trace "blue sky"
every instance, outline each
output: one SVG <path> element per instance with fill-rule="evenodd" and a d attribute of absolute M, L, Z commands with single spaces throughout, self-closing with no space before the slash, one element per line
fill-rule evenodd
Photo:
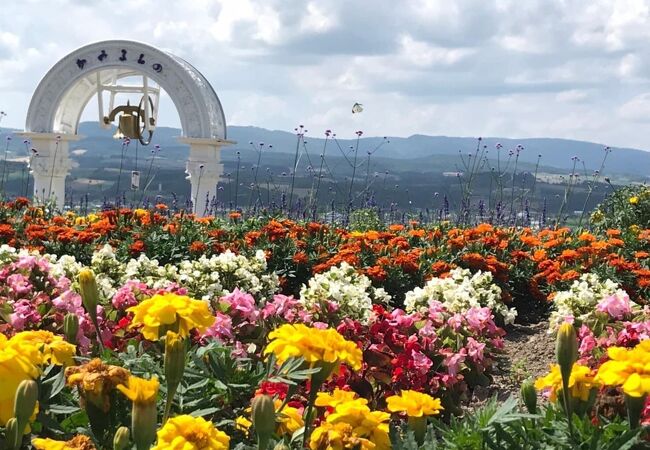
<path fill-rule="evenodd" d="M 423 134 L 461 136 L 558 137 L 588 140 L 610 145 L 650 149 L 650 0 L 354 0 L 184 0 L 4 0 L 0 17 L 0 108 L 7 113 L 1 125 L 22 128 L 31 93 L 50 66 L 71 51 L 90 42 L 115 38 L 140 40 L 175 53 L 192 63 L 211 81 L 223 104 L 228 124 L 249 125 L 291 131 L 297 124 L 305 124 L 314 136 L 329 128 L 345 137 L 360 129 L 367 135 L 398 135 Z M 177 126 L 179 121 L 169 101 L 165 101 L 159 118 L 162 125 Z M 365 112 L 354 116 L 349 112 L 355 101 L 364 104 Z"/>

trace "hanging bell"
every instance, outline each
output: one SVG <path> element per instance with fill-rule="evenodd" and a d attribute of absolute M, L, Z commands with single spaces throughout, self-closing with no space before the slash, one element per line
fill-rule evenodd
<path fill-rule="evenodd" d="M 118 132 L 121 132 L 122 135 L 131 139 L 138 139 L 141 137 L 140 133 L 139 124 L 139 120 L 138 116 L 134 115 L 127 111 L 121 114 L 119 119 L 119 123 Z"/>

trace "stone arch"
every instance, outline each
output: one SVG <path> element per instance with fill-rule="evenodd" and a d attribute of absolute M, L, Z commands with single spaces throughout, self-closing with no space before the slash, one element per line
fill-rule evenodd
<path fill-rule="evenodd" d="M 205 197 L 216 196 L 216 184 L 222 171 L 222 166 L 219 162 L 220 147 L 227 144 L 225 115 L 216 93 L 206 78 L 193 66 L 181 58 L 143 43 L 124 40 L 113 40 L 95 43 L 79 48 L 61 59 L 52 67 L 38 85 L 31 100 L 27 115 L 24 135 L 31 138 L 40 159 L 30 164 L 35 180 L 35 199 L 41 200 L 55 199 L 60 205 L 63 199 L 65 180 L 70 168 L 67 149 L 69 141 L 75 140 L 81 115 L 91 98 L 96 95 L 99 87 L 111 77 L 117 79 L 132 76 L 145 76 L 153 80 L 169 95 L 177 110 L 181 122 L 182 132 L 181 141 L 190 145 L 190 157 L 187 163 L 186 171 L 192 185 L 192 199 L 197 213 L 202 214 L 197 206 L 203 202 Z M 49 175 L 50 180 L 44 180 Z"/>

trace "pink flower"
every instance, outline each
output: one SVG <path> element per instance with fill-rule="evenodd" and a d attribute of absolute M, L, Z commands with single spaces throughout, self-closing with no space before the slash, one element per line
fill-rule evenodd
<path fill-rule="evenodd" d="M 620 320 L 631 313 L 631 306 L 629 297 L 626 293 L 618 294 L 619 293 L 603 298 L 597 306 L 598 311 L 607 313 L 612 319 Z"/>
<path fill-rule="evenodd" d="M 486 345 L 485 343 L 481 343 L 476 340 L 472 337 L 468 337 L 467 346 L 466 345 L 468 355 L 471 360 L 477 363 L 482 363 L 484 356 L 484 350 Z"/>
<path fill-rule="evenodd" d="M 120 310 L 124 310 L 129 307 L 137 305 L 138 301 L 136 295 L 147 291 L 147 285 L 135 280 L 130 280 L 123 286 L 117 290 L 112 299 L 112 303 L 115 308 Z"/>
<path fill-rule="evenodd" d="M 252 323 L 256 322 L 261 312 L 257 308 L 254 298 L 249 294 L 239 290 L 238 288 L 235 288 L 233 292 L 225 296 L 221 297 L 221 301 L 230 304 L 230 313 L 233 315 L 238 315 L 244 320 Z"/>
<path fill-rule="evenodd" d="M 426 321 L 424 325 L 418 332 L 419 335 L 424 338 L 435 339 L 437 336 L 437 327 L 435 327 L 431 321 Z"/>
<path fill-rule="evenodd" d="M 429 302 L 428 314 L 430 319 L 436 322 L 442 322 L 444 319 L 444 314 L 447 310 L 443 303 L 433 300 Z"/>
<path fill-rule="evenodd" d="M 579 352 L 582 357 L 590 356 L 594 348 L 596 348 L 598 344 L 593 333 L 586 325 L 582 325 L 578 333 L 579 341 L 580 343 Z"/>
<path fill-rule="evenodd" d="M 447 324 L 455 331 L 459 331 L 461 328 L 463 324 L 463 317 L 461 314 L 457 313 L 451 317 L 447 320 Z"/>
<path fill-rule="evenodd" d="M 414 321 L 414 316 L 408 315 L 403 311 L 399 309 L 395 309 L 389 314 L 389 318 L 388 323 L 391 326 L 400 328 L 404 329 L 409 328 L 413 325 Z"/>
<path fill-rule="evenodd" d="M 36 256 L 30 255 L 21 255 L 18 260 L 14 263 L 14 267 L 18 269 L 25 270 L 30 270 L 34 268 L 37 264 L 37 260 Z M 47 271 L 47 265 L 46 268 Z"/>
<path fill-rule="evenodd" d="M 297 314 L 296 310 L 300 303 L 292 297 L 294 296 L 288 296 L 280 294 L 275 294 L 273 300 L 265 304 L 261 311 L 262 317 L 265 320 L 272 316 L 282 317 L 289 322 L 294 322 Z"/>
<path fill-rule="evenodd" d="M 206 330 L 205 336 L 210 336 L 218 339 L 222 341 L 226 339 L 233 339 L 232 328 L 232 321 L 231 317 L 223 313 L 217 312 L 215 321 L 213 325 Z"/>
<path fill-rule="evenodd" d="M 336 313 L 340 308 L 339 304 L 333 301 L 328 300 L 325 304 L 326 306 L 327 313 L 330 314 Z"/>
<path fill-rule="evenodd" d="M 305 324 L 309 324 L 312 322 L 313 318 L 313 314 L 307 311 L 303 310 L 299 310 L 298 313 L 299 321 Z"/>
<path fill-rule="evenodd" d="M 491 310 L 486 307 L 471 307 L 465 314 L 465 319 L 471 330 L 477 333 L 501 334 L 501 332 L 494 322 L 494 317 Z"/>
<path fill-rule="evenodd" d="M 52 300 L 52 304 L 58 309 L 74 314 L 79 315 L 85 313 L 82 304 L 82 299 L 80 295 L 71 290 L 69 290 L 64 292 L 58 297 Z"/>
<path fill-rule="evenodd" d="M 462 378 L 456 375 L 458 374 L 444 374 L 441 376 L 441 380 L 443 384 L 446 388 L 453 388 L 461 379 Z"/>
<path fill-rule="evenodd" d="M 411 354 L 412 362 L 413 360 L 413 365 L 415 369 L 422 373 L 427 373 L 434 363 L 426 355 L 419 351 L 412 350 Z"/>
<path fill-rule="evenodd" d="M 447 367 L 449 375 L 455 377 L 459 372 L 461 368 L 461 364 L 465 361 L 467 351 L 464 347 L 457 353 L 453 353 L 453 351 L 447 350 L 447 357 L 445 358 L 444 365 Z"/>
<path fill-rule="evenodd" d="M 27 324 L 37 325 L 41 321 L 41 316 L 38 312 L 34 304 L 29 300 L 23 299 L 13 303 L 13 312 L 10 316 L 11 324 L 17 331 L 23 330 Z"/>
<path fill-rule="evenodd" d="M 8 277 L 6 281 L 10 289 L 14 292 L 16 296 L 21 296 L 27 294 L 31 291 L 32 287 L 27 277 L 21 274 L 13 274 Z"/>
<path fill-rule="evenodd" d="M 237 358 L 246 358 L 248 355 L 247 349 L 244 346 L 240 341 L 236 341 L 234 345 L 234 348 L 231 353 L 232 357 Z"/>

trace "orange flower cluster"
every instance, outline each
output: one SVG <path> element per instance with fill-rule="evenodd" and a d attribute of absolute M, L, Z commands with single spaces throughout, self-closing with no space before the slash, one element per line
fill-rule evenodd
<path fill-rule="evenodd" d="M 236 253 L 252 254 L 260 249 L 266 253 L 268 267 L 286 276 L 280 280 L 290 294 L 313 274 L 345 262 L 353 266 L 396 298 L 430 278 L 444 276 L 456 266 L 491 272 L 505 293 L 529 294 L 538 299 L 550 299 L 554 291 L 565 288 L 583 273 L 590 271 L 606 276 L 617 282 L 637 301 L 644 303 L 650 295 L 650 229 L 607 230 L 597 234 L 565 227 L 555 229 L 507 228 L 484 224 L 466 228 L 451 227 L 447 224 L 424 226 L 416 222 L 390 225 L 383 229 L 363 231 L 341 229 L 315 222 L 300 223 L 285 219 L 248 220 L 239 212 L 229 213 L 226 218 L 198 218 L 191 214 L 175 213 L 159 204 L 150 210 L 117 209 L 79 217 L 72 213 L 51 217 L 47 211 L 30 205 L 22 199 L 0 204 L 0 243 L 57 254 L 72 253 L 87 261 L 94 250 L 107 243 L 115 247 L 117 255 L 123 258 L 136 256 L 142 253 L 153 255 L 163 263 L 231 250 Z"/>

